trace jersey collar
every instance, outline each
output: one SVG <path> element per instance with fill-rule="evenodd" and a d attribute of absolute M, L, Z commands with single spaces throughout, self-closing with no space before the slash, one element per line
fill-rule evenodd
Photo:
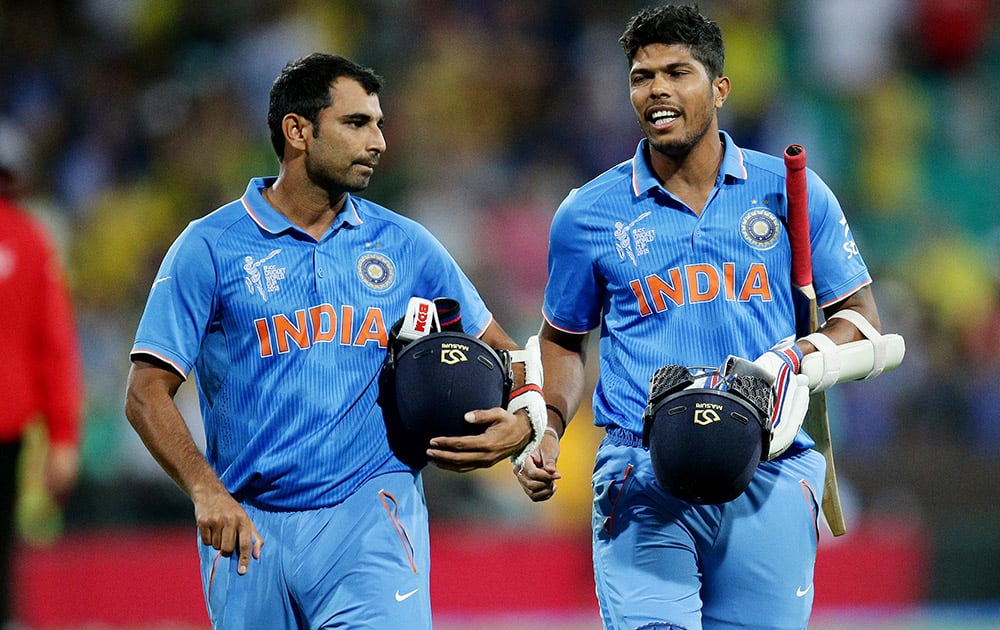
<path fill-rule="evenodd" d="M 271 206 L 263 196 L 262 191 L 276 181 L 277 177 L 261 177 L 251 179 L 241 201 L 249 216 L 263 229 L 274 234 L 278 234 L 288 231 L 296 231 L 304 234 L 301 229 L 294 225 L 283 215 Z M 332 232 L 342 226 L 358 226 L 363 222 L 352 197 L 348 195 L 343 209 L 338 215 L 332 227 Z"/>
<path fill-rule="evenodd" d="M 632 162 L 633 166 L 632 179 L 633 193 L 637 197 L 653 189 L 663 189 L 652 169 L 647 156 L 648 140 L 644 138 L 639 143 Z M 733 141 L 727 132 L 721 130 L 719 134 L 724 146 L 724 153 L 720 170 L 720 181 L 747 180 L 747 174 L 742 151 Z"/>

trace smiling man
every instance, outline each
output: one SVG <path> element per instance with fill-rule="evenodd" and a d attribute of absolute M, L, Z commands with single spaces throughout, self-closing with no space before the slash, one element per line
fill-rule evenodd
<path fill-rule="evenodd" d="M 549 271 L 540 338 L 549 426 L 538 451 L 517 478 L 533 501 L 547 500 L 555 490 L 559 439 L 584 396 L 586 341 L 591 330 L 600 329 L 599 375 L 592 401 L 595 423 L 608 432 L 597 453 L 593 479 L 592 543 L 597 593 L 606 629 L 804 628 L 809 621 L 825 461 L 801 426 L 805 406 L 783 401 L 802 401 L 809 391 L 798 371 L 802 355 L 818 351 L 812 340 L 829 348 L 865 337 L 843 312 L 880 326 L 868 274 L 836 197 L 813 171 L 808 176 L 815 286 L 828 319 L 819 336 L 796 339 L 798 306 L 791 282 L 783 159 L 741 148 L 718 126 L 718 113 L 730 95 L 730 81 L 723 73 L 724 48 L 721 29 L 694 7 L 669 5 L 635 14 L 620 40 L 626 52 L 631 103 L 644 137 L 633 156 L 569 194 L 556 212 L 550 230 Z M 760 414 L 756 434 L 744 428 L 751 415 L 721 413 L 727 406 L 710 402 L 738 390 L 734 365 L 749 365 L 776 402 Z M 662 368 L 687 376 L 699 366 L 714 366 L 698 384 L 679 379 L 682 394 L 709 397 L 691 409 L 678 402 L 659 414 L 653 404 L 664 383 Z M 743 488 L 719 487 L 714 495 L 687 492 L 672 474 L 703 484 L 718 471 L 733 469 L 750 479 Z M 698 440 L 701 428 L 720 432 L 716 442 Z"/>

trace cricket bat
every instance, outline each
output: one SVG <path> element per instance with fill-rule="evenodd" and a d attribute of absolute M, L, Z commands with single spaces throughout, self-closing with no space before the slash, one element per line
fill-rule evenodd
<path fill-rule="evenodd" d="M 809 322 L 809 332 L 815 332 L 820 326 L 820 314 L 813 282 L 806 173 L 806 151 L 800 144 L 791 144 L 784 151 L 784 160 L 786 167 L 786 189 L 788 216 L 788 229 L 792 259 L 792 284 L 808 300 Z M 808 410 L 802 426 L 816 443 L 815 449 L 824 455 L 826 462 L 826 472 L 822 503 L 823 515 L 833 535 L 840 536 L 846 533 L 846 524 L 836 474 L 832 441 L 825 392 L 816 392 L 811 395 Z"/>

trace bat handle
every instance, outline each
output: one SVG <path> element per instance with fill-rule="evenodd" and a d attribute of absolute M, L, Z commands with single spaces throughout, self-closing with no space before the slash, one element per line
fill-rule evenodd
<path fill-rule="evenodd" d="M 805 169 L 807 157 L 805 148 L 800 144 L 789 144 L 785 150 L 783 156 L 787 170 L 800 170 Z"/>

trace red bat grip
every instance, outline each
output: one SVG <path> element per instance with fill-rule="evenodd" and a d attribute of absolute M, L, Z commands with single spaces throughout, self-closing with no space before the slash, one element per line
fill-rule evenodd
<path fill-rule="evenodd" d="M 788 218 L 788 228 L 792 259 L 792 281 L 795 286 L 802 288 L 812 284 L 812 270 L 808 207 L 808 196 L 806 172 L 806 151 L 800 144 L 792 144 L 786 148 L 783 156 L 786 167 L 786 187 Z"/>

